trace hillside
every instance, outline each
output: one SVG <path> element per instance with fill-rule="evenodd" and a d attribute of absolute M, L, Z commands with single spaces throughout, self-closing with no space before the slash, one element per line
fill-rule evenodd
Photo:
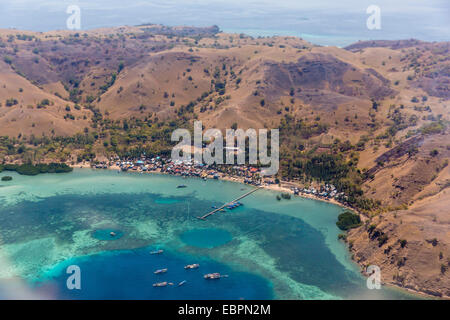
<path fill-rule="evenodd" d="M 450 296 L 450 235 L 448 201 L 450 144 L 449 135 L 450 63 L 449 42 L 431 43 L 413 40 L 359 42 L 346 48 L 316 46 L 296 37 L 269 37 L 253 38 L 245 35 L 221 33 L 218 28 L 168 27 L 157 25 L 133 26 L 79 32 L 57 31 L 42 33 L 0 29 L 0 156 L 3 161 L 65 161 L 73 163 L 86 160 L 104 159 L 114 155 L 126 156 L 167 151 L 172 129 L 191 125 L 193 119 L 201 119 L 206 127 L 229 128 L 235 125 L 242 128 L 281 128 L 281 179 L 307 185 L 327 181 L 338 184 L 349 196 L 349 203 L 367 216 L 367 224 L 350 232 L 347 238 L 355 259 L 362 265 L 377 264 L 382 268 L 385 282 L 440 296 Z"/>

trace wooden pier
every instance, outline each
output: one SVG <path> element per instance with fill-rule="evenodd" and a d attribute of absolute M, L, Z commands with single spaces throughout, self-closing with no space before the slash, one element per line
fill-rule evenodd
<path fill-rule="evenodd" d="M 208 217 L 212 215 L 226 207 L 242 199 L 259 190 L 263 188 L 262 186 L 261 186 L 254 189 L 235 199 L 212 211 L 204 215 L 205 216 L 197 217 L 197 218 L 201 220 L 205 220 Z"/>

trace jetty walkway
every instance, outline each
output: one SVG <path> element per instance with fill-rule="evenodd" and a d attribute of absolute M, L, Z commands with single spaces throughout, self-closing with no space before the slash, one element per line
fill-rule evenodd
<path fill-rule="evenodd" d="M 259 190 L 263 188 L 264 187 L 260 186 L 252 190 L 237 198 L 210 212 L 200 217 L 196 217 L 199 219 L 204 220 L 210 216 L 221 210 L 226 207 L 242 199 Z"/>

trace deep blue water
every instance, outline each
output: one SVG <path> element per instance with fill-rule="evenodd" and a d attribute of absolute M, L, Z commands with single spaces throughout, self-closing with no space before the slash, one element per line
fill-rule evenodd
<path fill-rule="evenodd" d="M 166 250 L 163 254 L 153 255 L 148 253 L 155 248 L 149 247 L 139 249 L 116 251 L 68 260 L 57 266 L 47 274 L 48 280 L 34 283 L 33 287 L 35 292 L 52 292 L 62 299 L 158 299 L 162 300 L 175 299 L 267 299 L 273 298 L 272 288 L 269 282 L 261 277 L 248 273 L 234 271 L 225 265 L 206 259 L 195 258 L 187 255 L 174 254 Z M 81 290 L 69 290 L 66 286 L 66 280 L 68 276 L 65 271 L 68 265 L 78 265 L 81 270 Z M 203 274 L 217 272 L 229 277 L 216 280 L 203 280 Z M 153 284 L 164 281 L 173 282 L 174 286 L 160 287 L 153 287 Z M 185 270 L 183 266 L 193 263 L 200 263 L 200 268 L 192 270 Z M 153 274 L 154 270 L 167 268 L 168 272 L 164 274 Z M 178 287 L 179 282 L 188 281 L 182 286 Z"/>

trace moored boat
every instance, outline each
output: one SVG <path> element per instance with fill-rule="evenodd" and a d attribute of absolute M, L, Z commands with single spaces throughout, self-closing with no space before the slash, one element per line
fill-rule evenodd
<path fill-rule="evenodd" d="M 222 275 L 219 273 L 209 273 L 211 274 L 206 274 L 204 275 L 204 279 L 208 280 L 219 279 L 223 277 L 227 277 L 226 275 Z"/>
<path fill-rule="evenodd" d="M 195 269 L 199 268 L 199 264 L 190 264 L 188 265 L 187 265 L 183 268 L 186 269 Z"/>
<path fill-rule="evenodd" d="M 162 269 L 159 269 L 154 272 L 154 274 L 158 274 L 165 273 L 169 270 L 166 268 Z"/>
<path fill-rule="evenodd" d="M 181 281 L 178 285 L 178 286 L 182 286 L 183 285 L 188 281 L 185 280 Z"/>
<path fill-rule="evenodd" d="M 164 251 L 160 249 L 160 250 L 152 251 L 149 253 L 153 255 L 156 254 L 160 254 L 164 252 Z"/>
<path fill-rule="evenodd" d="M 164 287 L 168 285 L 168 283 L 166 282 L 162 282 L 158 283 L 154 283 L 153 286 L 154 287 Z"/>

